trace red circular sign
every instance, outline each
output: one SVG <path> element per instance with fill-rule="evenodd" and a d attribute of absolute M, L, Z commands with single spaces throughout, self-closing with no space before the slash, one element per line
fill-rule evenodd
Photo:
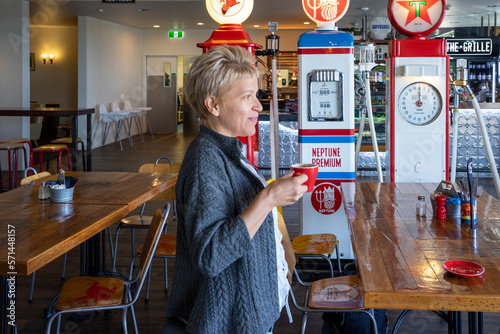
<path fill-rule="evenodd" d="M 342 202 L 342 198 L 340 190 L 338 187 L 331 183 L 325 183 L 320 184 L 315 187 L 311 195 L 311 202 L 314 209 L 318 212 L 322 214 L 327 215 L 335 213 L 340 207 Z"/>
<path fill-rule="evenodd" d="M 397 31 L 406 36 L 413 37 L 425 37 L 437 29 L 443 20 L 446 6 L 444 0 L 389 0 L 387 9 L 390 22 Z"/>
<path fill-rule="evenodd" d="M 337 21 L 344 16 L 349 6 L 350 0 L 302 0 L 303 9 L 309 18 L 314 21 L 319 25 L 323 25 L 326 23 L 333 23 Z"/>

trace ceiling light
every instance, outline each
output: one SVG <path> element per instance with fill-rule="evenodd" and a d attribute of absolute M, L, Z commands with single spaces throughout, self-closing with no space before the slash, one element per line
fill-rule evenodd
<path fill-rule="evenodd" d="M 160 25 L 153 25 L 154 28 L 160 28 Z"/>
<path fill-rule="evenodd" d="M 104 11 L 104 10 L 100 8 L 98 9 L 97 10 L 98 13 L 103 13 Z"/>
<path fill-rule="evenodd" d="M 150 9 L 143 8 L 139 8 L 138 11 L 141 12 L 150 11 Z"/>
<path fill-rule="evenodd" d="M 197 24 L 198 26 L 202 26 L 205 24 L 202 22 L 198 22 Z"/>
<path fill-rule="evenodd" d="M 252 26 L 255 28 L 259 28 L 260 26 L 261 25 L 256 25 L 258 24 Z"/>
<path fill-rule="evenodd" d="M 311 23 L 307 21 L 305 22 L 303 22 L 303 24 L 308 25 Z"/>
<path fill-rule="evenodd" d="M 368 11 L 369 9 L 369 7 L 361 7 L 360 10 L 364 11 Z"/>

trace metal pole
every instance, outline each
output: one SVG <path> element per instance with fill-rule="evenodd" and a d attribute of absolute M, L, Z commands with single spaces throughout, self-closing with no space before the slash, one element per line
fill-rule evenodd
<path fill-rule="evenodd" d="M 475 110 L 478 123 L 480 127 L 487 156 L 493 178 L 494 183 L 497 193 L 498 198 L 500 198 L 500 180 L 497 168 L 491 147 L 488 134 L 483 118 L 479 104 L 477 99 L 468 85 L 467 84 L 467 89 L 471 97 L 472 103 Z"/>
<path fill-rule="evenodd" d="M 270 144 L 271 166 L 271 178 L 275 179 L 279 178 L 279 115 L 278 102 L 277 83 L 276 72 L 277 74 L 276 63 L 276 58 L 274 55 L 272 58 L 272 81 L 271 79 L 272 87 L 272 102 L 270 105 Z"/>

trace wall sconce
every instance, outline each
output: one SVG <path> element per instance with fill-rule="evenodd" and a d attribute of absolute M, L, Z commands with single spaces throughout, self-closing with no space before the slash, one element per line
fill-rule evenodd
<path fill-rule="evenodd" d="M 53 53 L 50 53 L 47 57 L 47 54 L 43 53 L 41 56 L 44 64 L 46 64 L 46 60 L 49 59 L 51 65 L 52 63 L 53 65 L 53 59 L 54 61 L 55 57 Z"/>

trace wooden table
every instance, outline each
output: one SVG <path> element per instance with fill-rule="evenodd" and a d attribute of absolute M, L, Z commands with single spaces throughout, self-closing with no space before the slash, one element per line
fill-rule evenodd
<path fill-rule="evenodd" d="M 437 184 L 395 183 L 342 183 L 344 207 L 348 216 L 351 237 L 359 274 L 365 291 L 364 304 L 366 308 L 485 312 L 500 312 L 500 202 L 485 192 L 478 200 L 478 221 L 477 240 L 469 239 L 468 224 L 461 223 L 460 219 L 447 219 L 443 221 L 432 218 L 432 211 L 429 194 L 436 189 Z M 477 278 L 462 278 L 446 272 L 443 267 L 443 262 L 454 259 L 469 260 L 482 265 L 486 272 Z M 426 195 L 427 209 L 427 217 L 416 217 L 416 201 L 419 194 Z"/>
<path fill-rule="evenodd" d="M 95 236 L 145 202 L 151 199 L 161 192 L 176 184 L 177 174 L 160 174 L 105 172 L 68 172 L 66 175 L 78 178 L 75 188 L 73 201 L 65 203 L 54 203 L 49 200 L 38 200 L 38 189 L 40 181 L 0 194 L 0 248 L 0 274 L 4 286 L 0 291 L 0 301 L 3 301 L 7 278 L 13 276 L 28 275 L 64 254 L 83 242 Z M 13 253 L 9 259 L 9 243 L 13 239 L 15 243 Z M 3 322 L 0 333 L 6 332 L 5 317 L 1 316 Z M 56 175 L 42 180 L 56 179 Z M 95 255 L 99 256 L 100 251 L 95 251 Z M 16 261 L 12 267 L 10 260 Z M 99 245 L 98 241 L 94 244 Z"/>
<path fill-rule="evenodd" d="M 0 108 L 0 116 L 24 116 L 63 117 L 72 117 L 72 139 L 71 156 L 72 170 L 77 171 L 77 154 L 78 150 L 77 146 L 78 130 L 78 116 L 87 115 L 87 133 L 86 156 L 87 171 L 92 171 L 92 120 L 91 115 L 96 112 L 94 108 L 87 109 L 73 108 L 39 108 L 35 109 L 25 108 L 4 108 Z"/>

